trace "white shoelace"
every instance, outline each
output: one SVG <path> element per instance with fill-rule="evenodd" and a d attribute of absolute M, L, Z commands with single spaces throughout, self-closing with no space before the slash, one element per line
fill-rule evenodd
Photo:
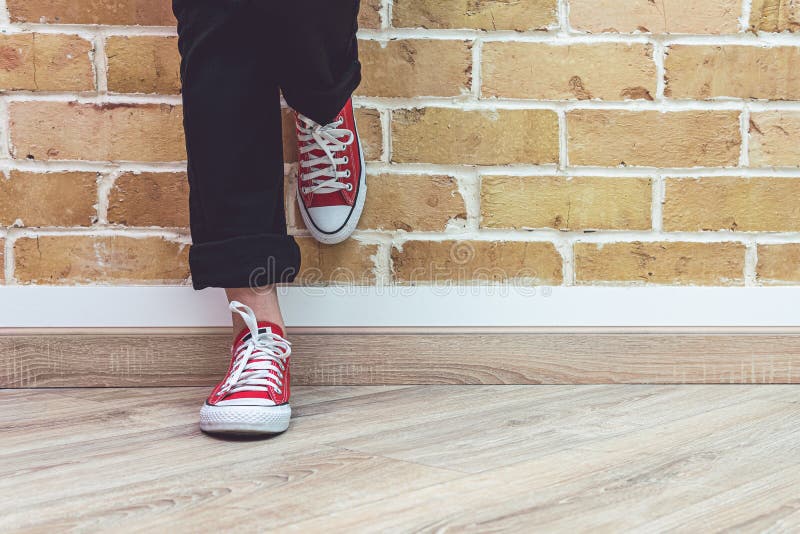
<path fill-rule="evenodd" d="M 245 342 L 241 344 L 234 356 L 234 363 L 230 375 L 217 395 L 221 397 L 233 393 L 244 391 L 267 391 L 271 389 L 280 395 L 282 389 L 286 362 L 291 352 L 290 343 L 279 335 L 271 332 L 260 333 L 256 316 L 251 308 L 237 301 L 232 301 L 229 306 L 231 311 L 238 313 L 244 320 L 250 332 L 250 338 Z"/>
<path fill-rule="evenodd" d="M 339 128 L 343 122 L 341 118 L 324 126 L 317 123 L 302 114 L 298 114 L 298 140 L 301 144 L 300 152 L 301 156 L 318 149 L 324 152 L 324 156 L 314 157 L 301 163 L 301 169 L 310 169 L 319 165 L 325 165 L 307 172 L 300 172 L 302 194 L 315 193 L 321 194 L 334 192 L 344 189 L 350 191 L 353 185 L 340 182 L 339 178 L 350 178 L 351 170 L 339 171 L 337 166 L 349 163 L 349 157 L 336 157 L 337 153 L 343 151 L 355 141 L 355 133 L 348 129 Z"/>

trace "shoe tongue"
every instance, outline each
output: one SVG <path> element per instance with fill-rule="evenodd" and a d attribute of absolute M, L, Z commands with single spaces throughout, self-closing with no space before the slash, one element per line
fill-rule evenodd
<path fill-rule="evenodd" d="M 258 333 L 261 334 L 273 333 L 283 337 L 284 334 L 282 329 L 277 324 L 267 321 L 258 321 Z M 251 334 L 248 328 L 244 328 L 237 337 L 233 345 L 237 347 L 241 344 L 246 342 L 252 338 Z"/>

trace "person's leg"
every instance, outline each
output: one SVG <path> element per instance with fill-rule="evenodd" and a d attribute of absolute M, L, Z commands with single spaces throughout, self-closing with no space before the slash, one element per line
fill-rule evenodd
<path fill-rule="evenodd" d="M 245 288 L 292 281 L 299 267 L 299 250 L 293 238 L 287 235 L 284 206 L 281 116 L 278 84 L 268 54 L 263 31 L 248 2 L 240 0 L 175 0 L 175 11 L 178 19 L 179 43 L 182 58 L 181 69 L 190 190 L 190 216 L 193 245 L 190 250 L 190 264 L 194 288 L 201 289 L 207 287 Z"/>
<path fill-rule="evenodd" d="M 287 45 L 280 52 L 279 62 L 280 66 L 279 83 L 286 101 L 295 110 L 319 124 L 332 123 L 361 81 L 361 66 L 359 61 L 357 40 L 359 0 L 295 0 L 291 2 L 280 2 L 285 20 L 294 22 L 283 28 L 283 38 Z M 262 5 L 266 9 L 271 9 L 267 3 Z"/>
<path fill-rule="evenodd" d="M 281 114 L 278 84 L 268 51 L 272 49 L 249 0 L 173 0 L 178 26 L 190 190 L 190 220 L 193 244 L 189 255 L 194 288 L 226 287 L 234 320 L 234 338 L 231 363 L 225 376 L 208 397 L 200 412 L 200 428 L 207 432 L 276 433 L 288 429 L 291 412 L 289 404 L 289 345 L 286 341 L 274 283 L 292 281 L 300 265 L 299 250 L 293 238 L 287 235 L 284 210 Z"/>
<path fill-rule="evenodd" d="M 351 100 L 351 95 L 361 80 L 356 34 L 359 0 L 296 0 L 292 2 L 281 2 L 285 20 L 295 22 L 297 27 L 288 24 L 282 39 L 290 45 L 281 53 L 279 82 L 287 103 L 295 109 L 299 159 L 297 196 L 301 215 L 307 229 L 320 242 L 334 244 L 347 239 L 356 228 L 363 209 L 366 192 L 365 167 Z"/>
<path fill-rule="evenodd" d="M 239 302 L 251 308 L 257 318 L 274 323 L 280 327 L 283 332 L 285 332 L 285 326 L 277 296 L 277 290 L 275 285 L 271 285 L 266 287 L 254 288 L 232 288 L 226 289 L 226 294 L 229 302 Z M 234 340 L 238 334 L 247 327 L 243 318 L 238 314 L 234 312 L 233 317 Z"/>

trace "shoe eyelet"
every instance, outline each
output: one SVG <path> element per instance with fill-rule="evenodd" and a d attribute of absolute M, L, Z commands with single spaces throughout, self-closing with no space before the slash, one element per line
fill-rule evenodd
<path fill-rule="evenodd" d="M 351 177 L 351 171 L 348 169 L 345 174 L 346 179 Z"/>
<path fill-rule="evenodd" d="M 348 156 L 344 156 L 343 161 L 344 165 L 345 164 L 349 163 L 349 158 Z"/>
<path fill-rule="evenodd" d="M 353 190 L 353 185 L 351 183 L 347 183 L 349 184 L 346 184 L 346 191 L 348 191 L 348 192 Z"/>

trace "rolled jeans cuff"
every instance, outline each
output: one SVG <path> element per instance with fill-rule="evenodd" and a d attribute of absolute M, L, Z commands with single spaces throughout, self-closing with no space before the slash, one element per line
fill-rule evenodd
<path fill-rule="evenodd" d="M 289 283 L 294 280 L 299 270 L 301 257 L 299 247 L 292 236 L 275 234 L 259 234 L 191 245 L 189 257 L 193 286 L 197 290 L 209 287 L 235 288 L 258 287 L 279 283 Z"/>

